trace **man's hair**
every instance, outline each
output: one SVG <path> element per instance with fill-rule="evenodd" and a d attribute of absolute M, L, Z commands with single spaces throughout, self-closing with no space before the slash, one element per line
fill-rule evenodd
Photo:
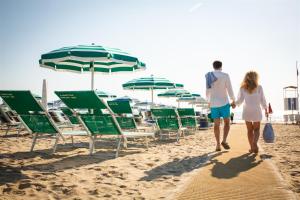
<path fill-rule="evenodd" d="M 222 68 L 222 62 L 220 61 L 214 61 L 213 64 L 213 68 L 217 70 Z"/>

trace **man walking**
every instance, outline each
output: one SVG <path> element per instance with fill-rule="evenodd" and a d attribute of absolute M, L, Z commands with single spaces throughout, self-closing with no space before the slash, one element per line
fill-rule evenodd
<path fill-rule="evenodd" d="M 222 72 L 222 62 L 218 61 L 214 61 L 213 64 L 214 71 L 206 74 L 206 96 L 208 101 L 210 105 L 211 113 L 211 117 L 214 121 L 214 132 L 217 144 L 216 147 L 216 151 L 221 151 L 221 145 L 226 149 L 230 149 L 230 147 L 226 140 L 230 129 L 230 105 L 235 108 L 235 99 L 230 79 L 229 74 Z M 222 142 L 220 144 L 220 122 L 222 117 L 224 121 L 223 136 Z M 229 101 L 228 94 L 232 102 L 231 105 Z"/>

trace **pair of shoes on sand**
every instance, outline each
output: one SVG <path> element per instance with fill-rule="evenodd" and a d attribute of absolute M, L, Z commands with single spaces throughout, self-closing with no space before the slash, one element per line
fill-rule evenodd
<path fill-rule="evenodd" d="M 230 147 L 228 143 L 227 142 L 223 142 L 220 144 L 224 147 L 223 148 L 227 150 L 231 148 Z M 216 150 L 217 151 L 221 151 L 221 147 L 217 147 Z"/>

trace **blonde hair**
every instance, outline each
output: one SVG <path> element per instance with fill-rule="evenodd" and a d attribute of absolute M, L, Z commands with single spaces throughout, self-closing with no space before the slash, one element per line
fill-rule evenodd
<path fill-rule="evenodd" d="M 250 72 L 247 72 L 241 85 L 241 88 L 245 89 L 245 90 L 251 94 L 258 86 L 258 79 L 259 77 L 257 72 L 253 71 L 248 71 Z"/>

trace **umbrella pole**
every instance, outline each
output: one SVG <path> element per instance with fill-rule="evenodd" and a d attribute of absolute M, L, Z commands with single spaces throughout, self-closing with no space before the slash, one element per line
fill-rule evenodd
<path fill-rule="evenodd" d="M 94 64 L 93 60 L 90 64 L 91 72 L 91 90 L 94 90 Z"/>
<path fill-rule="evenodd" d="M 151 100 L 153 106 L 153 88 L 151 88 Z"/>

